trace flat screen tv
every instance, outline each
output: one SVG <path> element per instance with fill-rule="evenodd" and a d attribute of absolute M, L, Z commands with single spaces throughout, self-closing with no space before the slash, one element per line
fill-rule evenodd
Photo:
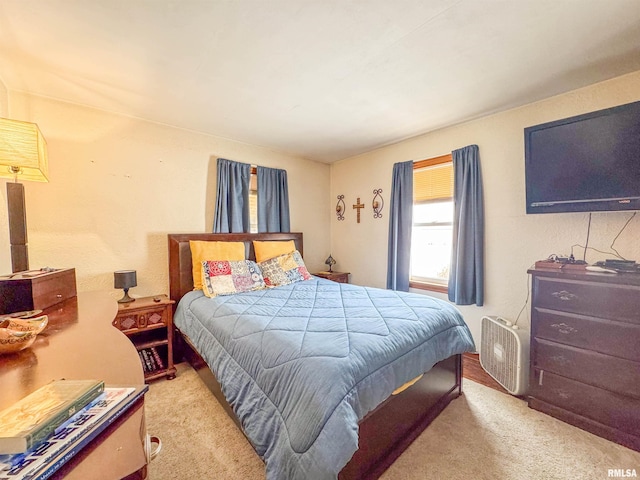
<path fill-rule="evenodd" d="M 640 101 L 611 108 L 530 127 L 524 129 L 525 151 L 526 213 L 582 212 L 624 210 L 640 210 Z"/>

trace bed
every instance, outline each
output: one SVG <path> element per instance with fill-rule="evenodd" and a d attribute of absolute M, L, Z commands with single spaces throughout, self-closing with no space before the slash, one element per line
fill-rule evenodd
<path fill-rule="evenodd" d="M 268 234 L 169 234 L 168 239 L 169 255 L 170 297 L 176 301 L 176 349 L 198 372 L 212 392 L 267 464 L 267 478 L 330 478 L 349 479 L 378 478 L 384 471 L 462 390 L 461 353 L 475 349 L 470 333 L 457 311 L 446 303 L 423 296 L 400 293 L 402 302 L 427 301 L 442 326 L 436 335 L 444 344 L 427 350 L 429 340 L 416 340 L 418 347 L 401 351 L 403 360 L 383 360 L 379 351 L 373 358 L 359 359 L 369 347 L 358 349 L 359 345 L 381 329 L 390 328 L 399 320 L 390 317 L 381 319 L 375 328 L 368 321 L 366 332 L 324 332 L 316 338 L 329 337 L 328 351 L 314 352 L 324 340 L 308 341 L 316 333 L 284 331 L 291 338 L 305 337 L 304 347 L 315 364 L 304 366 L 301 359 L 291 357 L 291 346 L 281 349 L 270 342 L 274 332 L 251 324 L 255 312 L 270 312 L 270 321 L 256 320 L 260 326 L 284 320 L 273 306 L 281 303 L 289 309 L 304 305 L 306 298 L 325 300 L 331 305 L 343 302 L 343 320 L 362 310 L 359 302 L 366 300 L 381 311 L 395 299 L 396 292 L 336 283 L 317 278 L 285 286 L 212 299 L 194 290 L 189 240 L 244 242 L 246 258 L 255 259 L 252 241 L 294 241 L 297 250 L 303 254 L 302 233 L 272 233 Z M 344 351 L 356 353 L 350 356 L 361 366 L 352 386 L 330 385 L 322 375 L 336 364 L 346 364 Z M 404 334 L 395 329 L 380 343 L 386 349 Z M 310 386 L 296 387 L 285 375 L 308 378 Z M 294 390 L 298 404 L 284 404 L 284 391 Z M 326 310 L 326 317 L 315 321 L 317 326 L 340 321 Z M 326 397 L 331 410 L 326 412 L 316 405 L 315 399 Z M 421 377 L 409 373 L 424 363 Z M 420 321 L 411 322 L 411 333 L 424 322 Z M 257 357 L 255 364 L 243 364 L 248 357 Z M 296 429 L 305 431 L 312 440 L 304 439 Z M 282 448 L 291 450 L 286 458 L 281 456 Z M 258 353 L 264 339 L 269 347 Z M 245 338 L 259 338 L 261 342 L 247 342 Z M 302 352 L 303 343 L 292 344 Z M 416 382 L 404 389 L 398 387 L 406 383 Z M 253 329 L 246 335 L 242 328 Z M 323 316 L 323 308 L 315 308 Z M 344 337 L 350 344 L 345 348 Z"/>

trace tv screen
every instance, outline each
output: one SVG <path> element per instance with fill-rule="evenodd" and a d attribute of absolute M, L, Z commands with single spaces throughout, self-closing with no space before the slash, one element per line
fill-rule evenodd
<path fill-rule="evenodd" d="M 525 142 L 526 213 L 546 213 L 621 210 L 640 210 L 640 101 L 624 105 L 526 128 L 524 132 Z"/>

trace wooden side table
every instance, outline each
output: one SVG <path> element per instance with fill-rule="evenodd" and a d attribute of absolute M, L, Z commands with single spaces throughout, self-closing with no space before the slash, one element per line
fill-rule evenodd
<path fill-rule="evenodd" d="M 173 328 L 172 307 L 175 302 L 164 295 L 158 295 L 147 297 L 137 298 L 132 302 L 118 304 L 118 313 L 112 323 L 115 327 L 123 332 L 130 339 L 137 349 L 144 370 L 145 382 L 165 376 L 169 379 L 175 378 L 176 370 L 173 363 Z"/>
<path fill-rule="evenodd" d="M 349 283 L 349 272 L 338 272 L 334 271 L 330 272 L 326 271 L 322 272 L 313 273 L 313 275 L 330 280 L 335 282 L 342 283 Z"/>

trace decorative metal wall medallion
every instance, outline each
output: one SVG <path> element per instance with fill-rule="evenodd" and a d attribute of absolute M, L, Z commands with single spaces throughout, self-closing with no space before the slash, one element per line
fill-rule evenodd
<path fill-rule="evenodd" d="M 336 212 L 337 218 L 339 221 L 344 220 L 345 205 L 344 200 L 344 195 L 338 195 L 337 197 L 338 201 L 336 205 Z"/>
<path fill-rule="evenodd" d="M 382 218 L 382 210 L 384 206 L 384 201 L 381 195 L 383 189 L 373 189 L 374 196 L 372 202 L 372 206 L 374 213 L 374 218 Z"/>

